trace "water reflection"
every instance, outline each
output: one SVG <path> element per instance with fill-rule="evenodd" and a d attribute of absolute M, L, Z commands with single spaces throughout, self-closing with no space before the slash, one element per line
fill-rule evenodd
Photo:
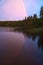
<path fill-rule="evenodd" d="M 22 33 L 14 32 L 9 32 L 11 31 L 7 32 L 3 31 L 4 32 L 0 32 L 0 64 L 3 65 L 8 65 L 14 63 L 12 62 L 16 62 L 17 59 L 24 44 L 24 35 Z M 4 28 L 4 30 L 5 30 L 5 29 Z M 1 31 L 2 31 L 2 30 L 1 29 Z"/>
<path fill-rule="evenodd" d="M 21 28 L 23 29 L 19 28 L 18 29 L 14 29 L 14 31 L 18 32 L 16 31 L 24 33 L 25 37 L 27 37 L 28 40 L 28 38 L 31 39 L 32 37 L 32 41 L 35 41 L 36 38 L 38 40 L 37 44 L 38 44 L 38 48 L 39 48 L 43 49 L 43 34 L 39 33 L 41 34 L 36 33 L 38 34 L 31 34 L 26 31 L 24 30 L 26 29 Z M 38 39 L 37 38 L 38 36 Z"/>
<path fill-rule="evenodd" d="M 38 41 L 38 47 L 42 49 L 43 51 L 43 35 L 40 35 Z"/>
<path fill-rule="evenodd" d="M 42 51 L 43 49 L 43 34 L 35 35 L 37 34 L 33 35 L 29 35 L 27 32 L 25 33 L 27 37 L 31 39 L 32 37 L 32 41 L 35 41 L 36 38 L 38 41 L 37 44 L 39 49 L 40 48 Z M 38 36 L 38 39 L 37 38 Z"/>
<path fill-rule="evenodd" d="M 31 39 L 32 37 L 32 41 L 35 41 L 36 38 L 38 41 L 37 43 L 38 47 L 39 48 L 43 50 L 43 34 L 35 35 L 37 34 L 33 35 L 30 35 L 26 33 L 28 32 L 24 33 L 28 36 L 27 37 Z M 37 38 L 38 36 L 38 40 Z"/>
<path fill-rule="evenodd" d="M 41 35 L 34 34 L 33 36 L 33 34 L 29 34 L 29 33 L 24 31 L 24 29 L 19 29 L 12 31 L 11 30 L 14 30 L 11 28 L 7 28 L 9 29 L 3 28 L 5 29 L 0 29 L 0 64 L 3 65 L 43 65 L 43 50 L 42 52 L 43 46 L 43 35 L 39 34 Z M 41 47 L 41 51 L 40 49 Z M 7 30 L 7 31 L 6 32 L 6 30 Z M 9 31 L 9 30 L 10 30 L 10 31 Z"/>

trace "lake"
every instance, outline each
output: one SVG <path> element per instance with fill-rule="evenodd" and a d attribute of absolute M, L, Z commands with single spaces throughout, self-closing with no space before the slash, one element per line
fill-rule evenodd
<path fill-rule="evenodd" d="M 30 35 L 26 33 L 28 32 L 25 33 L 22 31 L 15 30 L 17 31 L 13 30 L 15 31 L 12 30 L 15 28 L 4 27 L 0 27 L 0 65 L 43 65 L 43 35 L 38 35 L 40 36 L 36 35 Z"/>

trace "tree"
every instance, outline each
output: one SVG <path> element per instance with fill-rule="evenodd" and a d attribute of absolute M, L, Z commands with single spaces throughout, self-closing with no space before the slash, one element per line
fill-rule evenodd
<path fill-rule="evenodd" d="M 33 17 L 33 22 L 36 22 L 37 20 L 37 14 L 34 14 Z"/>
<path fill-rule="evenodd" d="M 37 18 L 37 14 L 34 14 L 33 17 L 35 20 Z"/>
<path fill-rule="evenodd" d="M 40 10 L 40 18 L 43 18 L 43 5 Z"/>

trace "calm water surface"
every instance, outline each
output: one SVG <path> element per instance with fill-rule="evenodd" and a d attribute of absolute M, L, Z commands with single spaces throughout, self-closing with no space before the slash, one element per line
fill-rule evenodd
<path fill-rule="evenodd" d="M 22 32 L 16 31 L 9 31 L 14 29 L 12 28 L 5 27 L 7 28 L 0 27 L 0 65 L 43 65 L 43 36 L 42 35 L 38 36 L 33 35 L 35 36 L 31 35 L 29 37 L 29 34 L 28 36 L 26 32 L 26 34 Z"/>

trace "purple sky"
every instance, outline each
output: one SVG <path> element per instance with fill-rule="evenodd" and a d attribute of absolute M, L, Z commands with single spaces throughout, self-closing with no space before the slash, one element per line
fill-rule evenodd
<path fill-rule="evenodd" d="M 43 0 L 0 0 L 0 20 L 17 20 L 22 19 L 26 16 L 33 15 L 35 12 L 38 16 L 39 14 L 40 8 L 43 4 Z"/>

